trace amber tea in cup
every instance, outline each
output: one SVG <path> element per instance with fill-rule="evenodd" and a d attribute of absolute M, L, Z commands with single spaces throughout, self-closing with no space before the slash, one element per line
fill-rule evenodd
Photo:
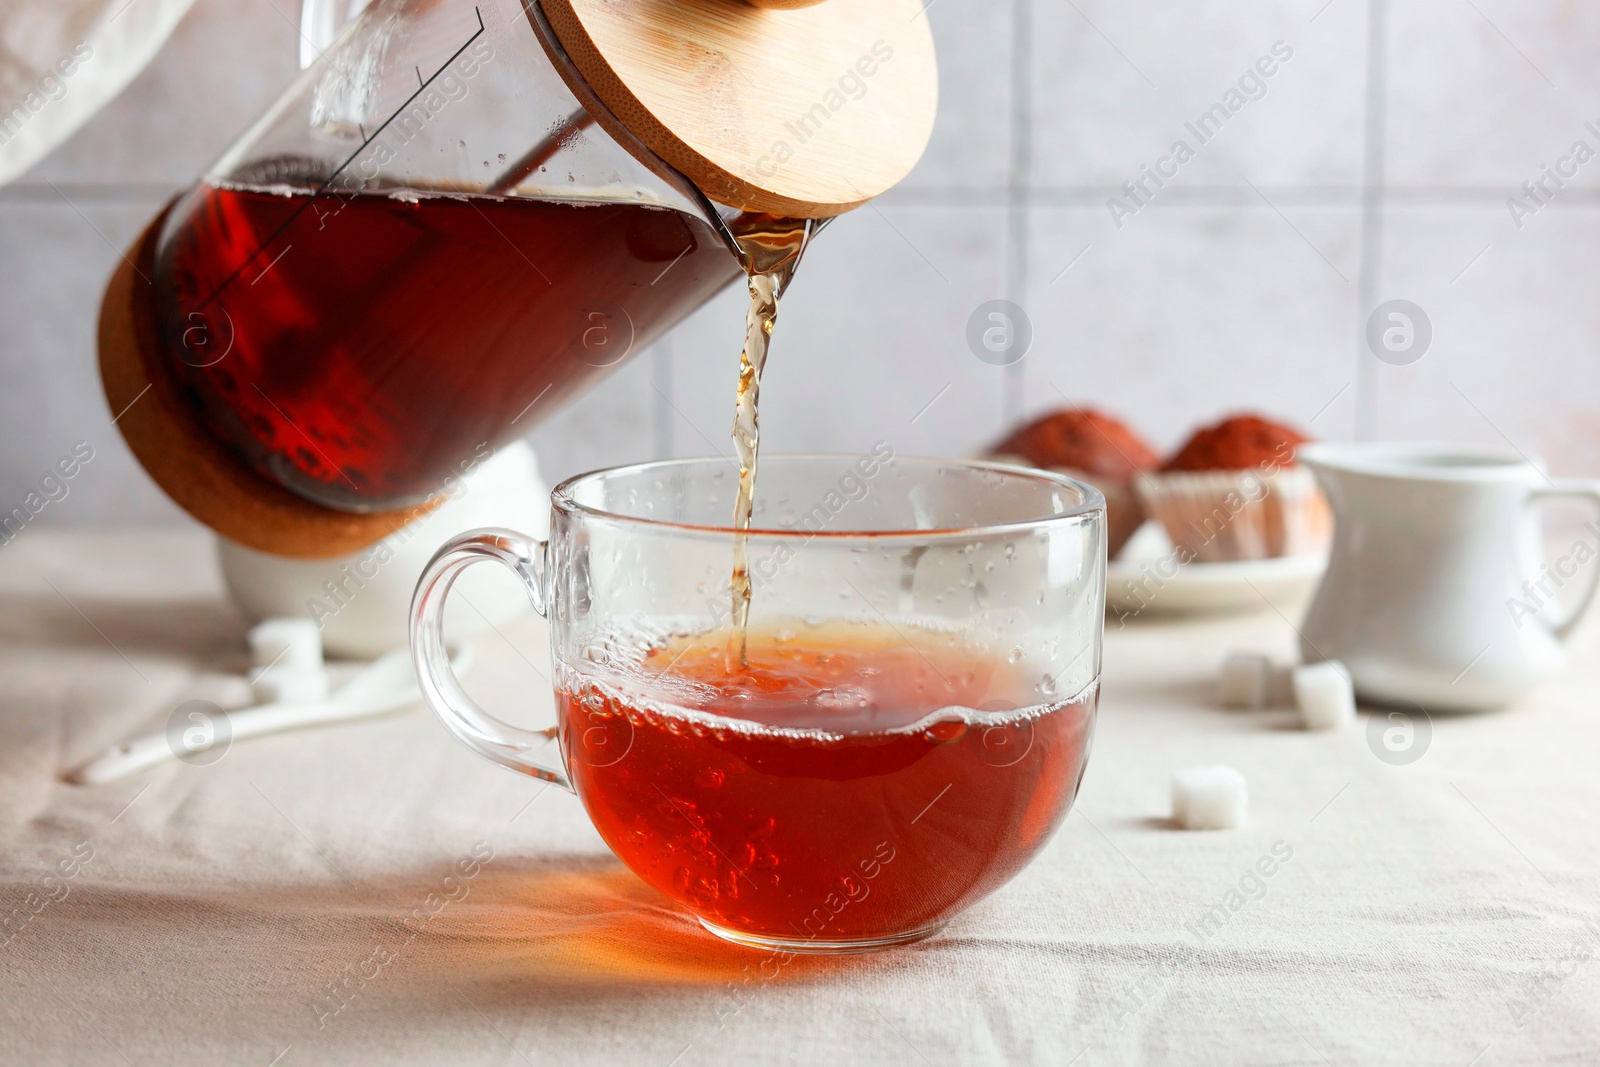
<path fill-rule="evenodd" d="M 1103 504 L 1095 490 L 1060 476 L 975 464 L 897 459 L 890 453 L 859 457 L 774 457 L 763 461 L 763 502 L 747 553 L 754 590 L 743 663 L 730 655 L 727 507 L 737 488 L 737 470 L 722 461 L 673 461 L 581 476 L 555 490 L 551 541 L 541 545 L 504 530 L 467 534 L 444 547 L 419 584 L 412 638 L 425 693 L 445 724 L 480 754 L 576 791 L 605 842 L 630 869 L 727 940 L 795 951 L 854 951 L 920 939 L 1010 879 L 1042 848 L 1069 809 L 1086 764 L 1097 696 L 1105 561 Z M 561 767 L 544 767 L 529 755 L 548 738 L 499 723 L 471 703 L 447 671 L 439 625 L 443 598 L 459 569 L 483 557 L 501 560 L 520 574 L 550 621 Z"/>

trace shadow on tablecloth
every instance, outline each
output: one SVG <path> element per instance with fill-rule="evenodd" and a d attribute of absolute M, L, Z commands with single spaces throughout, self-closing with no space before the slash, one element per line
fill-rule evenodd
<path fill-rule="evenodd" d="M 719 941 L 614 860 L 585 855 L 490 861 L 469 878 L 454 870 L 330 884 L 180 889 L 82 885 L 48 908 L 10 946 L 25 984 L 40 983 L 107 1016 L 130 997 L 126 976 L 135 968 L 148 984 L 135 999 L 182 1003 L 227 996 L 231 1013 L 294 1017 L 318 1030 L 346 1015 L 481 1012 L 491 1015 L 536 1003 L 592 1003 L 610 996 L 626 999 L 690 987 L 724 987 L 756 974 L 763 981 L 791 982 L 839 970 L 839 962 L 801 956 L 784 959 Z M 140 1026 L 135 1012 L 122 1025 Z"/>
<path fill-rule="evenodd" d="M 108 644 L 124 655 L 157 657 L 200 665 L 221 662 L 241 667 L 249 661 L 245 649 L 248 624 L 239 611 L 226 602 L 213 599 L 135 600 L 78 593 L 70 601 L 62 594 L 25 595 L 12 592 L 0 597 L 0 643 L 12 648 L 102 649 Z"/>

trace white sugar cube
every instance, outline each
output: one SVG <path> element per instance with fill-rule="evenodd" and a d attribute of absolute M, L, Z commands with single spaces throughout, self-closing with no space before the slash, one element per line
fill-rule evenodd
<path fill-rule="evenodd" d="M 1178 826 L 1188 830 L 1232 829 L 1243 825 L 1247 808 L 1247 787 L 1245 777 L 1236 769 L 1225 765 L 1184 769 L 1173 774 L 1172 820 Z"/>
<path fill-rule="evenodd" d="M 259 673 L 252 681 L 252 690 L 257 702 L 261 704 L 288 703 L 311 703 L 327 700 L 330 691 L 328 675 L 321 668 L 311 669 L 290 668 L 280 665 Z"/>
<path fill-rule="evenodd" d="M 1313 730 L 1329 730 L 1345 728 L 1354 722 L 1356 717 L 1356 706 L 1353 686 L 1347 669 L 1340 661 L 1330 660 L 1296 668 L 1293 674 L 1294 697 L 1305 728 Z"/>
<path fill-rule="evenodd" d="M 1271 665 L 1268 657 L 1259 654 L 1236 652 L 1228 655 L 1223 664 L 1217 687 L 1217 701 L 1223 708 L 1259 709 L 1266 703 Z"/>
<path fill-rule="evenodd" d="M 249 631 L 248 638 L 255 666 L 262 669 L 273 667 L 308 670 L 321 669 L 324 661 L 320 629 L 314 620 L 306 618 L 272 618 L 259 623 Z"/>

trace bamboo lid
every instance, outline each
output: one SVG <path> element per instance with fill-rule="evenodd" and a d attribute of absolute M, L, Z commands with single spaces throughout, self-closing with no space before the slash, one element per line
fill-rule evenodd
<path fill-rule="evenodd" d="M 223 537 L 266 553 L 299 558 L 334 558 L 363 549 L 429 512 L 430 506 L 361 514 L 332 510 L 298 497 L 250 468 L 206 429 L 162 362 L 153 286 L 155 245 L 168 212 L 160 213 L 121 261 L 107 288 L 102 303 L 98 341 L 102 385 L 117 427 L 142 466 L 176 504 Z"/>
<path fill-rule="evenodd" d="M 595 116 L 606 127 L 615 120 L 659 157 L 687 176 L 711 199 L 741 210 L 803 218 L 839 215 L 881 194 L 901 180 L 919 160 L 931 134 L 938 100 L 934 43 L 919 0 L 543 0 L 541 7 L 564 52 L 611 115 Z"/>

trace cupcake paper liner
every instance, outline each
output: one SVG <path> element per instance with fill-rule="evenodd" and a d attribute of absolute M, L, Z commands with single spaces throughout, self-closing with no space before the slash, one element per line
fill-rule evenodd
<path fill-rule="evenodd" d="M 1268 473 L 1255 470 L 1176 472 L 1139 475 L 1133 486 L 1147 514 L 1161 522 L 1174 545 L 1188 554 L 1188 561 L 1225 562 L 1283 557 L 1326 550 L 1331 535 L 1331 511 L 1310 470 L 1292 465 Z"/>

